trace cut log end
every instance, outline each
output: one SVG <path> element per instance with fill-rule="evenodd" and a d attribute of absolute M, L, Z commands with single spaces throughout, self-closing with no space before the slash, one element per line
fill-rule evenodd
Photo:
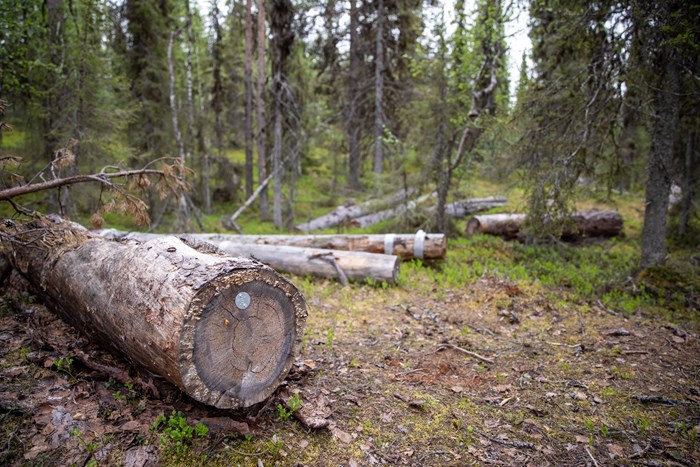
<path fill-rule="evenodd" d="M 192 303 L 181 337 L 181 355 L 180 368 L 182 379 L 188 393 L 202 402 L 221 408 L 246 407 L 262 401 L 271 395 L 286 375 L 293 364 L 296 347 L 300 345 L 306 313 L 303 297 L 294 286 L 269 270 L 236 270 L 232 275 L 218 279 L 201 291 Z"/>

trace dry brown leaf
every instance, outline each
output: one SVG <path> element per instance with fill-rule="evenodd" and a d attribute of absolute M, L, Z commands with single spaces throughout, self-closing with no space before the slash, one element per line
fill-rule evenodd
<path fill-rule="evenodd" d="M 618 457 L 624 457 L 624 450 L 621 445 L 615 444 L 607 444 L 608 453 L 610 458 L 614 459 Z"/>
<path fill-rule="evenodd" d="M 335 425 L 330 428 L 330 430 L 334 439 L 336 439 L 346 444 L 348 444 L 352 442 L 352 435 L 340 429 L 336 426 Z"/>

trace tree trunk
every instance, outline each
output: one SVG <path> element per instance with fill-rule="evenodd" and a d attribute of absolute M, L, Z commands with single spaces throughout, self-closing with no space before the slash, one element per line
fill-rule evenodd
<path fill-rule="evenodd" d="M 644 268 L 655 266 L 663 263 L 666 258 L 666 221 L 671 183 L 671 176 L 673 160 L 673 144 L 678 118 L 680 79 L 678 67 L 673 56 L 664 58 L 666 62 L 654 104 L 654 111 L 652 119 L 651 149 L 648 158 L 648 176 L 646 188 L 646 196 L 644 224 L 642 231 L 642 248 L 640 266 Z M 666 52 L 671 55 L 675 52 L 671 50 Z"/>
<path fill-rule="evenodd" d="M 360 64 L 358 28 L 358 14 L 356 4 L 356 0 L 350 0 L 350 60 L 348 74 L 348 112 L 347 127 L 349 151 L 349 162 L 348 183 L 351 188 L 356 189 L 360 189 L 361 162 L 360 141 L 360 126 L 358 123 L 358 101 L 360 97 L 358 90 L 358 72 Z"/>
<path fill-rule="evenodd" d="M 382 103 L 383 105 L 383 77 L 384 67 L 383 34 L 384 4 L 383 0 L 378 0 L 376 26 L 376 35 L 375 40 L 376 44 L 375 59 L 375 114 L 374 137 L 375 135 L 374 149 L 373 172 L 376 174 L 381 174 L 383 165 L 383 141 L 384 125 Z"/>
<path fill-rule="evenodd" d="M 265 47 L 265 4 L 264 0 L 257 0 L 258 9 L 257 24 L 258 28 L 257 61 L 258 74 L 257 79 L 257 112 L 258 134 L 257 142 L 258 154 L 258 181 L 260 183 L 267 178 L 266 160 L 265 153 L 265 118 L 264 114 L 265 104 L 264 96 L 265 90 L 265 59 L 264 55 Z M 260 217 L 264 220 L 269 219 L 269 202 L 267 189 L 264 187 L 259 196 Z"/>
<path fill-rule="evenodd" d="M 275 269 L 302 276 L 309 275 L 317 277 L 333 278 L 344 281 L 348 279 L 359 280 L 371 279 L 380 282 L 395 283 L 399 268 L 399 258 L 393 255 L 370 253 L 355 251 L 346 251 L 292 246 L 246 243 L 226 240 L 227 236 L 217 239 L 213 236 L 208 238 L 207 242 L 216 246 L 225 253 L 241 256 L 251 257 L 266 264 Z M 168 236 L 160 234 L 146 234 L 135 232 L 130 232 L 123 238 L 146 242 Z M 181 238 L 194 245 L 202 243 L 197 236 L 183 235 Z M 114 237 L 112 230 L 101 231 L 108 237 Z"/>
<path fill-rule="evenodd" d="M 245 127 L 245 174 L 246 196 L 248 199 L 252 195 L 254 190 L 253 171 L 253 106 L 252 73 L 253 48 L 252 25 L 252 0 L 246 0 L 245 25 Z"/>
<path fill-rule="evenodd" d="M 190 7 L 189 0 L 185 1 L 187 24 L 187 44 L 186 67 L 187 108 L 188 114 L 187 142 L 185 146 L 185 158 L 191 165 L 191 159 L 194 152 L 195 145 L 194 141 L 195 129 L 195 116 L 194 101 L 193 78 L 193 57 L 194 39 L 192 25 L 193 16 Z M 207 211 L 209 214 L 210 205 Z"/>
<path fill-rule="evenodd" d="M 171 115 L 173 128 L 173 132 L 175 137 L 178 153 L 178 157 L 184 168 L 185 153 L 182 136 L 179 125 L 177 111 L 175 80 L 175 75 L 173 59 L 173 49 L 175 38 L 181 33 L 181 28 L 178 29 L 170 33 L 167 51 L 167 59 L 169 78 L 169 102 L 171 110 Z"/>
<path fill-rule="evenodd" d="M 696 133 L 692 131 L 685 136 L 687 137 L 684 159 L 684 170 L 682 180 L 682 198 L 680 204 L 679 220 L 678 231 L 679 235 L 683 236 L 687 234 L 694 189 L 692 181 L 692 175 L 694 171 L 694 165 L 693 163 L 695 151 L 695 143 Z"/>
<path fill-rule="evenodd" d="M 274 93 L 274 134 L 273 155 L 272 153 L 274 175 L 273 192 L 273 224 L 279 229 L 283 228 L 282 213 L 282 134 L 281 81 L 281 71 L 278 69 L 275 74 L 274 81 L 275 92 Z"/>
<path fill-rule="evenodd" d="M 424 259 L 444 259 L 446 252 L 446 238 L 444 234 L 402 234 L 314 235 L 239 235 L 203 233 L 201 234 L 179 234 L 200 241 L 215 243 L 225 241 L 241 244 L 251 244 L 289 246 L 373 253 L 392 254 L 405 260 L 418 257 Z M 132 235 L 137 235 L 142 239 L 152 238 L 113 229 L 99 230 L 100 235 L 112 239 L 119 239 L 132 238 Z"/>
<path fill-rule="evenodd" d="M 16 269 L 32 282 L 61 317 L 96 342 L 125 357 L 132 363 L 161 376 L 198 401 L 224 409 L 246 407 L 259 402 L 270 396 L 287 374 L 300 347 L 306 315 L 305 300 L 295 287 L 268 267 L 249 259 L 202 253 L 173 237 L 164 237 L 141 244 L 134 242 L 112 242 L 95 236 L 73 223 L 44 218 L 13 228 L 2 227 L 2 251 Z"/>
<path fill-rule="evenodd" d="M 563 227 L 562 238 L 571 240 L 583 237 L 605 237 L 616 236 L 621 232 L 623 225 L 622 217 L 616 211 L 587 211 L 574 213 L 571 217 L 572 225 Z M 521 228 L 526 218 L 526 214 L 505 214 L 496 214 L 475 216 L 467 222 L 466 231 L 468 235 L 483 234 L 496 235 L 508 240 L 517 238 L 521 238 Z"/>
<path fill-rule="evenodd" d="M 358 205 L 344 206 L 340 206 L 329 213 L 320 217 L 297 225 L 294 230 L 303 231 L 310 231 L 334 227 L 346 223 L 354 218 L 359 217 L 378 210 L 387 206 L 393 206 L 402 201 L 405 197 L 413 194 L 413 190 L 406 191 L 402 190 L 398 192 L 381 199 L 369 201 Z"/>

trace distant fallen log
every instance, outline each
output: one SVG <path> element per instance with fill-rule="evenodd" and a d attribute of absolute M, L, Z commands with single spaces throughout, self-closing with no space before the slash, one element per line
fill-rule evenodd
<path fill-rule="evenodd" d="M 191 247 L 174 237 L 163 236 L 144 243 L 107 241 L 70 222 L 47 218 L 42 218 L 28 223 L 0 227 L 0 253 L 42 293 L 48 304 L 65 320 L 96 343 L 124 356 L 130 362 L 164 378 L 198 401 L 224 409 L 246 407 L 268 398 L 288 373 L 301 343 L 306 315 L 306 307 L 303 297 L 291 283 L 263 264 L 246 258 L 204 253 Z"/>
<path fill-rule="evenodd" d="M 421 231 L 415 234 L 366 234 L 346 235 L 338 234 L 316 235 L 240 235 L 205 233 L 197 234 L 176 234 L 203 241 L 215 243 L 226 241 L 241 244 L 276 245 L 351 251 L 361 251 L 371 253 L 393 254 L 405 260 L 414 258 L 427 259 L 444 259 L 446 252 L 446 239 L 444 234 L 425 233 Z M 99 231 L 101 235 L 111 238 L 122 238 L 129 237 L 130 233 L 111 229 Z"/>
<path fill-rule="evenodd" d="M 224 253 L 253 258 L 275 269 L 294 274 L 337 279 L 343 282 L 350 280 L 364 280 L 371 279 L 378 282 L 395 283 L 399 272 L 399 261 L 397 256 L 353 251 L 346 251 L 290 246 L 244 243 L 228 240 L 224 238 L 236 236 L 220 236 L 224 239 L 204 239 L 215 246 Z M 110 230 L 104 230 L 99 233 L 109 238 L 145 241 L 168 236 L 161 234 L 149 234 L 133 232 L 122 235 Z M 202 237 L 198 235 L 181 235 L 182 239 L 192 244 L 201 243 Z"/>
<path fill-rule="evenodd" d="M 347 222 L 350 226 L 362 228 L 366 228 L 377 224 L 383 221 L 388 220 L 415 208 L 432 197 L 436 196 L 436 192 L 433 192 L 412 200 L 407 203 L 401 204 L 393 208 L 362 216 L 352 219 Z"/>
<path fill-rule="evenodd" d="M 384 208 L 395 205 L 413 194 L 414 190 L 410 189 L 408 191 L 401 190 L 384 198 L 377 200 L 373 200 L 356 205 L 344 206 L 339 206 L 327 214 L 323 216 L 295 226 L 296 230 L 306 232 L 333 227 L 344 224 L 353 219 Z"/>
<path fill-rule="evenodd" d="M 507 198 L 494 196 L 493 197 L 477 198 L 473 198 L 454 202 L 446 205 L 446 214 L 451 217 L 463 218 L 474 213 L 504 206 L 507 204 Z"/>
<path fill-rule="evenodd" d="M 501 214 L 480 215 L 472 217 L 467 223 L 466 229 L 467 235 L 482 234 L 486 234 L 500 236 L 506 239 L 512 239 L 517 238 L 526 217 L 526 214 L 513 214 L 503 213 Z"/>
<path fill-rule="evenodd" d="M 566 239 L 575 239 L 581 237 L 609 237 L 619 235 L 623 226 L 623 218 L 615 211 L 586 211 L 573 213 L 571 217 L 571 223 L 564 222 L 562 237 Z M 526 214 L 494 214 L 475 216 L 468 221 L 466 231 L 469 236 L 480 233 L 499 236 L 505 239 L 513 239 L 521 237 L 521 228 L 526 218 Z"/>

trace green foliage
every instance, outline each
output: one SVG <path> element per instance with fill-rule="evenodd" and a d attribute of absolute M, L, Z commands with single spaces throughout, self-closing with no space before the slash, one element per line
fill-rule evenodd
<path fill-rule="evenodd" d="M 289 420 L 292 415 L 301 407 L 301 401 L 299 393 L 295 393 L 289 397 L 285 405 L 281 403 L 277 403 L 277 409 L 279 418 L 285 421 Z"/>
<path fill-rule="evenodd" d="M 99 439 L 94 439 L 90 441 L 86 441 L 81 432 L 78 428 L 73 428 L 69 433 L 76 438 L 80 446 L 91 456 L 94 454 L 101 443 Z"/>
<path fill-rule="evenodd" d="M 54 365 L 59 372 L 62 372 L 72 377 L 73 365 L 74 359 L 71 357 L 62 357 L 55 361 L 54 360 Z"/>
<path fill-rule="evenodd" d="M 207 427 L 201 423 L 197 423 L 194 427 L 188 424 L 186 419 L 180 411 L 173 411 L 167 419 L 162 413 L 155 420 L 151 428 L 152 432 L 161 431 L 160 441 L 167 454 L 179 457 L 186 455 L 195 438 L 203 438 L 207 436 L 209 431 Z"/>

